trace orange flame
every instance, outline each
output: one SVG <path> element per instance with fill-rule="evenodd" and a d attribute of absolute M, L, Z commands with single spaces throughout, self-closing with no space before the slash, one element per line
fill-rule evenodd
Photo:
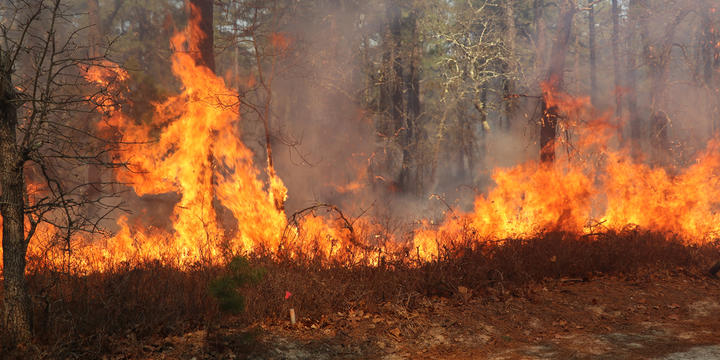
<path fill-rule="evenodd" d="M 385 254 L 407 249 L 368 220 L 354 222 L 352 233 L 347 222 L 311 213 L 289 227 L 282 207 L 288 192 L 281 179 L 270 170 L 265 181 L 253 162 L 253 154 L 239 139 L 238 94 L 207 68 L 198 65 L 188 53 L 177 51 L 172 58 L 172 70 L 183 85 L 181 93 L 155 105 L 155 116 L 150 124 L 138 124 L 122 115 L 112 99 L 100 96 L 94 99 L 105 115 L 105 123 L 123 130 L 123 140 L 137 145 L 125 147 L 119 154 L 127 159 L 131 171 L 116 171 L 119 182 L 130 183 L 138 196 L 173 193 L 179 197 L 171 215 L 172 229 L 148 226 L 139 218 L 119 218 L 119 230 L 111 237 L 102 239 L 78 237 L 71 239 L 75 262 L 81 271 L 100 270 L 125 261 L 160 260 L 183 266 L 199 261 L 220 262 L 226 254 L 261 250 L 276 254 L 282 251 L 298 257 L 313 253 L 327 261 L 379 263 Z M 607 115 L 594 119 L 587 100 L 556 92 L 546 86 L 543 91 L 548 105 L 559 107 L 566 116 L 561 125 L 575 130 L 576 135 L 570 155 L 558 158 L 554 165 L 529 161 L 514 167 L 494 170 L 492 177 L 495 184 L 487 193 L 476 197 L 472 212 L 453 210 L 439 226 L 424 220 L 406 245 L 412 246 L 410 254 L 424 260 L 438 258 L 441 249 L 462 242 L 471 245 L 510 238 L 529 238 L 542 231 L 588 232 L 590 223 L 599 224 L 608 229 L 621 229 L 631 224 L 650 230 L 680 235 L 689 242 L 704 242 L 714 239 L 720 231 L 720 149 L 720 141 L 712 141 L 694 164 L 673 174 L 632 160 L 624 150 L 612 150 L 607 144 L 616 132 Z M 59 235 L 48 224 L 42 224 L 29 251 L 31 257 L 43 257 L 56 264 L 64 264 L 71 253 L 52 247 Z M 126 79 L 128 74 L 111 64 L 86 69 L 87 79 L 106 88 Z M 196 38 L 181 32 L 173 37 L 172 42 L 178 50 Z M 271 40 L 275 47 L 283 49 L 290 45 L 285 37 L 277 34 Z M 43 192 L 41 186 L 29 185 L 29 192 Z M 357 177 L 368 177 L 364 169 L 360 168 Z M 346 190 L 354 190 L 354 182 Z"/>

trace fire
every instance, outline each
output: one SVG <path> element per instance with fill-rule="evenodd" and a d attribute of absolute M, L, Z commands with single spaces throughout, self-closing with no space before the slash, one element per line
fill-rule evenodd
<path fill-rule="evenodd" d="M 468 213 L 454 212 L 438 229 L 427 229 L 417 232 L 412 244 L 422 257 L 429 259 L 437 257 L 439 248 L 451 245 L 465 234 L 471 233 L 475 242 L 513 238 L 531 238 L 544 231 L 560 231 L 581 234 L 590 232 L 600 224 L 605 229 L 620 230 L 630 225 L 661 233 L 678 235 L 690 243 L 701 243 L 714 240 L 720 232 L 720 143 L 717 139 L 710 142 L 706 150 L 698 156 L 696 163 L 684 169 L 674 169 L 677 173 L 672 175 L 665 168 L 652 166 L 633 160 L 625 149 L 611 150 L 607 144 L 616 130 L 605 116 L 580 125 L 572 154 L 551 165 L 532 160 L 511 168 L 494 170 L 492 178 L 496 184 L 486 194 L 476 197 L 473 211 Z M 573 121 L 589 115 L 582 99 L 571 98 L 566 95 L 555 95 L 548 98 L 570 116 L 565 126 L 578 126 Z"/>
<path fill-rule="evenodd" d="M 182 262 L 219 259 L 223 251 L 236 253 L 261 247 L 272 249 L 277 247 L 286 222 L 285 217 L 278 204 L 285 201 L 286 190 L 280 179 L 273 173 L 269 174 L 269 186 L 265 186 L 252 160 L 253 153 L 239 140 L 238 115 L 233 109 L 237 101 L 238 94 L 226 86 L 222 78 L 215 75 L 206 67 L 198 66 L 189 54 L 177 51 L 172 58 L 172 71 L 183 84 L 183 92 L 156 106 L 156 115 L 150 125 L 136 125 L 117 114 L 114 120 L 126 136 L 125 141 L 144 144 L 127 148 L 131 171 L 118 172 L 119 181 L 130 183 L 139 196 L 151 194 L 175 193 L 181 196 L 172 213 L 173 230 L 171 234 L 148 234 L 141 225 L 129 230 L 127 223 L 123 223 L 123 229 L 113 238 L 107 241 L 107 253 L 111 259 L 123 258 L 127 251 L 127 244 L 142 241 L 138 247 L 144 256 L 155 258 L 166 249 L 174 249 Z M 219 221 L 218 209 L 229 211 L 237 222 L 233 231 Z M 178 50 L 193 38 L 179 32 L 171 41 Z M 151 134 L 155 129 L 160 136 L 155 140 Z"/>
<path fill-rule="evenodd" d="M 118 129 L 127 145 L 118 150 L 117 155 L 127 160 L 130 172 L 121 168 L 114 173 L 119 182 L 130 184 L 137 196 L 178 194 L 171 216 L 172 229 L 148 226 L 140 216 L 119 218 L 115 234 L 108 237 L 75 237 L 64 240 L 49 224 L 41 224 L 31 244 L 28 256 L 48 259 L 50 263 L 61 265 L 73 257 L 75 266 L 82 271 L 99 270 L 124 262 L 158 260 L 184 266 L 199 262 L 219 263 L 229 254 L 257 251 L 300 257 L 312 256 L 327 262 L 378 264 L 386 254 L 405 254 L 409 259 L 432 260 L 440 256 L 441 250 L 459 244 L 470 246 L 511 238 L 530 238 L 543 231 L 560 231 L 580 234 L 589 232 L 599 224 L 606 229 L 621 229 L 631 225 L 658 232 L 679 235 L 690 242 L 712 241 L 720 231 L 720 157 L 720 141 L 712 141 L 692 166 L 672 172 L 633 160 L 624 149 L 613 149 L 608 145 L 616 131 L 607 114 L 596 118 L 586 98 L 578 98 L 544 89 L 546 103 L 561 109 L 568 118 L 560 124 L 566 129 L 573 129 L 576 136 L 566 154 L 550 165 L 533 160 L 510 168 L 495 168 L 492 177 L 494 184 L 486 193 L 475 198 L 473 211 L 466 212 L 454 208 L 438 226 L 425 219 L 407 241 L 400 241 L 367 219 L 351 222 L 341 216 L 322 216 L 313 212 L 290 224 L 283 208 L 288 191 L 272 167 L 261 173 L 253 162 L 253 153 L 239 139 L 238 93 L 206 67 L 199 66 L 187 52 L 177 51 L 172 58 L 172 71 L 182 84 L 181 93 L 155 105 L 155 115 L 150 124 L 140 124 L 124 116 L 114 99 L 103 93 L 89 97 L 105 115 L 100 127 Z M 87 79 L 113 92 L 129 75 L 113 64 L 104 63 L 86 70 Z M 187 33 L 179 33 L 171 39 L 175 49 L 196 47 Z M 290 42 L 283 34 L 275 34 L 271 40 L 276 48 L 286 49 Z M 360 181 L 338 190 L 352 192 L 364 186 Z M 42 186 L 30 184 L 28 190 L 31 195 L 42 191 Z M 359 179 L 368 178 L 366 167 L 357 169 Z M 67 246 L 52 247 L 63 240 Z"/>

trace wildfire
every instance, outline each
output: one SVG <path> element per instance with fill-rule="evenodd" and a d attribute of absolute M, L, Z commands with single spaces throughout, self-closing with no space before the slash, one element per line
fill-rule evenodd
<path fill-rule="evenodd" d="M 609 149 L 608 143 L 616 131 L 605 116 L 594 120 L 586 99 L 546 91 L 546 101 L 570 116 L 564 126 L 576 129 L 575 149 L 552 164 L 529 161 L 514 167 L 494 170 L 492 177 L 495 184 L 487 193 L 476 197 L 470 213 L 453 209 L 439 226 L 424 220 L 406 245 L 389 234 L 381 236 L 377 226 L 366 220 L 351 224 L 345 219 L 311 214 L 290 225 L 283 209 L 288 190 L 272 168 L 263 175 L 253 163 L 253 154 L 240 140 L 237 106 L 238 94 L 207 68 L 198 65 L 189 53 L 178 51 L 172 56 L 172 71 L 183 84 L 181 93 L 155 105 L 155 115 L 150 124 L 139 124 L 125 117 L 113 99 L 101 93 L 90 98 L 106 117 L 100 126 L 120 129 L 125 142 L 135 144 L 121 148 L 118 154 L 128 160 L 130 171 L 117 169 L 115 176 L 119 182 L 130 184 L 138 196 L 174 193 L 180 196 L 171 215 L 172 229 L 148 226 L 141 218 L 121 217 L 115 235 L 104 238 L 68 238 L 65 251 L 52 253 L 50 245 L 58 242 L 58 234 L 48 225 L 41 225 L 31 245 L 30 256 L 45 257 L 58 263 L 73 255 L 80 269 L 103 269 L 122 262 L 150 260 L 174 261 L 181 267 L 199 261 L 220 262 L 225 254 L 258 251 L 273 253 L 284 251 L 291 256 L 314 255 L 327 260 L 354 262 L 359 258 L 376 265 L 385 253 L 405 252 L 422 260 L 437 259 L 440 249 L 462 242 L 472 246 L 484 241 L 531 237 L 542 231 L 589 232 L 588 224 L 600 224 L 607 229 L 621 229 L 631 224 L 649 230 L 680 235 L 690 243 L 713 240 L 720 231 L 720 143 L 714 140 L 693 165 L 672 174 L 660 167 L 652 167 L 634 160 L 625 151 Z M 129 75 L 109 62 L 86 70 L 86 78 L 105 87 L 119 86 Z M 196 47 L 187 33 L 179 33 L 171 39 L 175 49 Z M 287 48 L 287 38 L 277 34 L 272 40 L 278 48 Z M 353 182 L 342 191 L 351 191 L 363 185 Z M 367 177 L 366 168 L 358 169 L 359 177 Z M 29 192 L 43 191 L 31 184 Z M 382 236 L 383 242 L 369 241 Z"/>
<path fill-rule="evenodd" d="M 469 213 L 454 213 L 438 229 L 418 231 L 412 245 L 424 259 L 437 257 L 437 249 L 463 240 L 463 234 L 472 233 L 475 241 L 495 241 L 510 238 L 530 238 L 544 231 L 560 231 L 581 234 L 589 232 L 599 225 L 608 230 L 621 230 L 630 225 L 661 233 L 678 235 L 690 243 L 701 243 L 714 240 L 720 232 L 720 147 L 717 140 L 711 141 L 704 153 L 699 155 L 695 164 L 671 174 L 664 168 L 651 166 L 632 159 L 625 150 L 610 150 L 607 144 L 616 129 L 604 117 L 579 126 L 577 141 L 573 142 L 573 154 L 552 164 L 530 161 L 511 168 L 495 170 L 492 177 L 495 183 L 488 193 L 475 198 L 474 210 Z M 551 98 L 565 113 L 583 117 L 588 116 L 587 105 L 565 95 L 556 95 Z"/>

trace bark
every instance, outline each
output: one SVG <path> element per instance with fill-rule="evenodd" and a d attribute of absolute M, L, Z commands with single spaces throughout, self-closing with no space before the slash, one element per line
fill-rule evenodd
<path fill-rule="evenodd" d="M 31 337 L 30 304 L 24 274 L 25 270 L 27 245 L 24 234 L 24 198 L 23 157 L 18 145 L 16 131 L 18 123 L 15 91 L 11 79 L 11 70 L 4 54 L 0 48 L 0 213 L 2 220 L 3 269 L 4 283 L 4 310 L 3 323 L 11 343 L 18 343 L 27 342 Z"/>
<path fill-rule="evenodd" d="M 419 193 L 421 189 L 418 166 L 414 158 L 417 154 L 417 147 L 419 134 L 417 123 L 420 112 L 420 73 L 420 47 L 418 43 L 417 21 L 416 16 L 413 12 L 406 21 L 410 38 L 407 51 L 409 52 L 408 68 L 404 77 L 402 91 L 405 95 L 404 120 L 403 126 L 406 129 L 400 133 L 401 141 L 401 145 L 403 149 L 403 161 L 399 184 L 401 188 L 411 192 Z"/>
<path fill-rule="evenodd" d="M 624 141 L 622 122 L 623 105 L 622 82 L 622 75 L 620 65 L 619 36 L 620 31 L 619 20 L 619 16 L 618 0 L 612 0 L 611 14 L 612 18 L 613 26 L 611 42 L 613 58 L 615 105 L 615 113 L 618 143 L 622 146 Z"/>
<path fill-rule="evenodd" d="M 467 178 L 468 175 L 474 173 L 475 165 L 475 146 L 476 142 L 475 133 L 473 130 L 473 114 L 469 114 L 465 106 L 464 102 L 460 102 L 456 107 L 457 115 L 461 133 L 459 137 L 460 143 L 458 157 L 460 165 L 455 175 L 461 178 Z"/>
<path fill-rule="evenodd" d="M 99 59 L 102 55 L 100 48 L 103 35 L 102 25 L 98 0 L 88 0 L 88 7 L 89 27 L 88 31 L 89 51 L 89 58 L 94 59 Z M 101 192 L 102 176 L 102 167 L 95 164 L 87 164 L 87 173 L 88 185 L 85 192 L 85 200 L 88 202 L 87 211 L 88 218 L 93 219 L 97 216 L 98 208 L 92 204 L 98 200 Z M 88 134 L 93 133 L 99 120 L 98 114 L 90 113 L 86 122 L 86 131 Z M 107 133 L 105 134 L 98 134 L 101 138 L 111 136 Z M 100 161 L 107 161 L 107 156 L 100 156 Z"/>
<path fill-rule="evenodd" d="M 720 123 L 720 100 L 718 97 L 719 92 L 717 88 L 715 73 L 720 65 L 720 49 L 717 45 L 720 41 L 720 36 L 718 35 L 717 26 L 713 21 L 712 14 L 712 7 L 706 0 L 702 5 L 701 11 L 702 15 L 700 55 L 699 61 L 702 74 L 701 75 L 702 83 L 705 88 L 708 95 L 708 117 L 711 121 L 711 133 L 713 134 L 718 131 Z"/>
<path fill-rule="evenodd" d="M 642 133 L 642 122 L 639 116 L 637 102 L 637 85 L 636 62 L 637 55 L 634 50 L 634 40 L 636 31 L 635 24 L 641 21 L 643 16 L 638 13 L 638 0 L 630 0 L 629 5 L 630 9 L 629 22 L 631 29 L 628 35 L 627 42 L 627 62 L 626 75 L 627 101 L 630 130 L 631 156 L 635 159 L 639 159 L 642 153 L 640 141 Z"/>
<path fill-rule="evenodd" d="M 544 19 L 544 9 L 545 5 L 544 0 L 534 0 L 533 7 L 533 11 L 535 34 L 534 38 L 536 54 L 534 63 L 536 74 L 540 74 L 545 67 L 546 53 L 546 27 Z"/>
<path fill-rule="evenodd" d="M 515 95 L 515 86 L 513 70 L 510 59 L 515 46 L 516 31 L 514 13 L 512 3 L 511 1 L 506 1 L 504 6 L 505 20 L 505 28 L 506 32 L 505 41 L 505 45 L 507 52 L 507 58 L 503 64 L 503 69 L 504 79 L 503 84 L 505 121 L 504 126 L 505 130 L 509 130 L 511 126 L 511 121 L 515 108 L 515 103 L 514 99 Z"/>
<path fill-rule="evenodd" d="M 90 58 L 96 58 L 101 56 L 100 45 L 102 40 L 103 32 L 99 6 L 99 0 L 88 0 L 88 7 L 89 27 L 88 31 L 89 39 L 89 52 Z"/>
<path fill-rule="evenodd" d="M 542 98 L 541 103 L 542 112 L 541 117 L 540 142 L 540 154 L 541 162 L 546 163 L 552 163 L 555 158 L 555 148 L 557 125 L 558 119 L 560 116 L 558 105 L 549 101 L 550 95 L 562 91 L 564 76 L 564 69 L 574 14 L 576 9 L 572 1 L 567 0 L 562 5 L 559 22 L 557 29 L 557 35 L 552 50 L 548 73 Z"/>
<path fill-rule="evenodd" d="M 414 123 L 419 112 L 419 76 L 417 66 L 414 61 L 412 45 L 407 45 L 403 40 L 403 33 L 404 27 L 408 26 L 409 20 L 403 20 L 400 5 L 394 2 L 389 2 L 386 6 L 386 20 L 388 25 L 384 40 L 383 67 L 384 77 L 381 91 L 380 108 L 385 113 L 387 121 L 380 126 L 386 137 L 391 138 L 399 145 L 401 152 L 400 170 L 393 182 L 400 191 L 413 191 L 413 175 L 412 148 L 414 144 Z"/>
<path fill-rule="evenodd" d="M 192 42 L 196 44 L 199 53 L 195 55 L 195 59 L 198 64 L 208 67 L 211 71 L 215 72 L 214 45 L 213 9 L 213 0 L 189 0 L 191 17 L 195 10 L 200 17 L 198 27 L 199 32 L 191 31 Z"/>
<path fill-rule="evenodd" d="M 590 83 L 591 105 L 594 107 L 598 106 L 597 96 L 598 98 L 597 89 L 597 72 L 596 49 L 596 38 L 595 17 L 593 0 L 588 0 L 589 4 L 588 16 L 589 30 L 589 51 L 590 73 Z"/>

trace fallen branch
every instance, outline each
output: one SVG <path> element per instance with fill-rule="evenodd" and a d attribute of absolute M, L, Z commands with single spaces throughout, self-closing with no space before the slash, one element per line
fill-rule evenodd
<path fill-rule="evenodd" d="M 362 243 L 357 239 L 353 225 L 354 221 L 350 221 L 338 207 L 334 205 L 325 203 L 319 203 L 303 209 L 299 210 L 292 214 L 288 223 L 283 231 L 282 239 L 286 239 L 291 225 L 294 225 L 296 229 L 300 230 L 300 220 L 306 216 L 309 213 L 321 208 L 325 208 L 336 213 L 339 218 L 343 223 L 343 227 L 349 231 L 350 235 L 348 239 L 353 245 L 367 251 L 376 251 L 380 249 Z"/>

